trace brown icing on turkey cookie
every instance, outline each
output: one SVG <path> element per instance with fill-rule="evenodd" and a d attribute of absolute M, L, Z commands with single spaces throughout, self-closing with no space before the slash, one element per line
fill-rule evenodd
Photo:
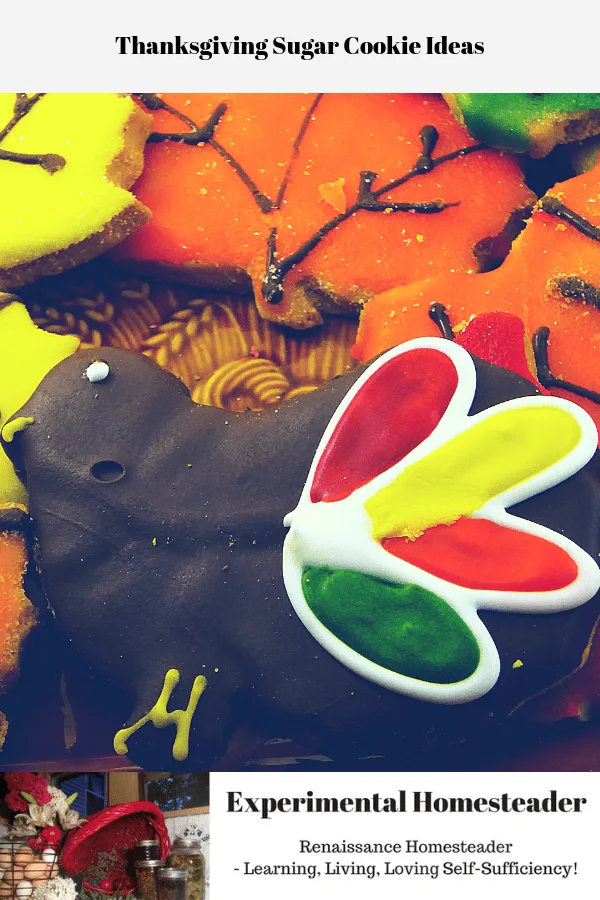
<path fill-rule="evenodd" d="M 495 650 L 475 631 L 466 641 L 474 664 L 486 653 L 498 654 L 498 681 L 479 685 L 469 702 L 451 706 L 384 684 L 350 667 L 324 647 L 291 608 L 282 576 L 285 515 L 296 508 L 323 435 L 364 374 L 362 369 L 273 411 L 248 416 L 194 405 L 182 383 L 143 357 L 117 350 L 79 351 L 53 369 L 9 426 L 13 439 L 5 446 L 28 484 L 48 599 L 74 652 L 96 676 L 96 687 L 130 705 L 132 726 L 117 734 L 116 748 L 127 747 L 131 760 L 156 767 L 172 765 L 173 728 L 156 731 L 151 723 L 173 723 L 173 708 L 181 707 L 179 722 L 190 738 L 177 744 L 177 756 L 182 765 L 209 766 L 221 755 L 234 728 L 245 721 L 271 735 L 312 732 L 319 747 L 336 761 L 370 753 L 392 752 L 398 762 L 414 759 L 430 747 L 477 736 L 484 724 L 502 719 L 522 700 L 576 668 L 599 611 L 592 577 L 583 593 L 571 593 L 569 603 L 539 616 L 528 602 L 480 608 L 477 615 Z M 577 572 L 587 567 L 582 557 L 598 553 L 598 489 L 588 448 L 576 464 L 584 469 L 508 509 L 533 537 L 542 532 L 568 549 L 561 534 L 573 541 Z M 504 370 L 472 359 L 463 349 L 433 350 L 451 361 L 458 352 L 475 392 L 465 428 L 506 408 L 483 412 L 507 401 L 509 411 L 538 401 L 532 383 Z M 397 417 L 383 415 L 374 428 L 377 447 L 409 426 L 408 410 L 398 401 Z M 568 593 L 580 577 L 567 568 L 556 584 L 535 590 Z M 415 385 L 411 397 L 438 393 L 438 370 Z M 451 605 L 468 630 L 474 621 L 443 591 L 440 602 Z M 467 681 L 469 664 L 463 661 L 457 673 L 452 662 L 447 677 Z M 421 673 L 401 677 L 433 680 L 420 658 Z M 578 423 L 576 413 L 572 453 L 579 444 Z M 321 558 L 314 554 L 304 561 L 314 568 Z M 428 597 L 423 608 L 444 608 Z"/>

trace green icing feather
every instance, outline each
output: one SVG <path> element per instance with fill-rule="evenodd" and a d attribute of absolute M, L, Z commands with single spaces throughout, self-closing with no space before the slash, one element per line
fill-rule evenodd
<path fill-rule="evenodd" d="M 472 674 L 479 664 L 480 652 L 475 637 L 457 613 L 442 599 L 428 590 L 415 585 L 394 585 L 358 572 L 320 567 L 305 569 L 302 579 L 303 592 L 309 607 L 321 622 L 343 642 L 369 660 L 399 674 L 435 684 L 450 684 L 464 680 Z"/>

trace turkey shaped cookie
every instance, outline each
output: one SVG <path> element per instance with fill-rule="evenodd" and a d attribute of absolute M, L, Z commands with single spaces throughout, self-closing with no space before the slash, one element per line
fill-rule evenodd
<path fill-rule="evenodd" d="M 534 199 L 514 158 L 474 143 L 453 117 L 441 97 L 423 95 L 345 94 L 320 95 L 268 94 L 251 95 L 168 94 L 141 96 L 144 103 L 155 111 L 155 128 L 147 148 L 144 174 L 135 187 L 136 196 L 152 210 L 152 221 L 118 249 L 117 257 L 136 266 L 209 287 L 252 290 L 262 317 L 302 329 L 322 322 L 321 311 L 357 313 L 366 298 L 389 287 L 445 272 L 478 270 L 489 263 L 489 254 L 505 255 L 518 218 Z"/>
<path fill-rule="evenodd" d="M 470 276 L 458 274 L 429 279 L 416 284 L 394 288 L 371 299 L 362 314 L 357 340 L 353 351 L 358 359 L 365 360 L 405 340 L 420 336 L 439 334 L 438 326 L 428 315 L 431 305 L 441 303 L 445 307 L 449 327 L 459 332 L 474 315 L 499 311 L 512 313 L 523 321 L 529 345 L 535 350 L 538 380 L 555 395 L 568 397 L 583 406 L 600 425 L 600 377 L 597 362 L 600 351 L 600 164 L 592 170 L 553 187 L 540 201 L 526 227 L 516 240 L 506 260 L 494 271 Z"/>
<path fill-rule="evenodd" d="M 55 274 L 90 259 L 111 248 L 149 219 L 149 211 L 127 190 L 139 175 L 143 165 L 143 150 L 152 120 L 130 97 L 113 94 L 22 94 L 0 94 L 0 290 L 19 287 L 45 275 Z"/>
<path fill-rule="evenodd" d="M 252 415 L 194 405 L 181 382 L 144 357 L 111 348 L 78 351 L 55 366 L 3 430 L 4 446 L 27 484 L 47 599 L 70 648 L 65 660 L 69 693 L 90 692 L 72 705 L 103 701 L 126 713 L 109 736 L 118 752 L 146 767 L 210 767 L 222 756 L 235 730 L 250 727 L 265 739 L 311 735 L 314 746 L 337 762 L 383 751 L 404 762 L 451 741 L 478 740 L 485 725 L 504 721 L 511 708 L 576 667 L 598 616 L 598 572 L 589 557 L 598 554 L 598 484 L 588 459 L 596 444 L 595 430 L 583 412 L 563 401 L 536 397 L 533 385 L 514 374 L 471 358 L 464 350 L 441 340 L 406 347 L 369 369 L 350 373 L 273 411 Z M 478 531 L 465 552 L 472 553 L 484 527 L 500 535 L 496 559 L 470 566 L 473 584 L 458 581 L 452 549 L 419 551 L 437 531 L 436 486 L 421 470 L 468 435 L 485 434 L 485 454 L 471 445 L 465 453 L 469 464 L 483 460 L 482 490 L 457 512 Z M 321 600 L 326 565 L 334 574 L 350 572 L 376 616 L 375 644 L 386 641 L 382 619 L 398 615 L 423 637 L 418 647 L 392 638 L 393 664 L 342 633 L 343 643 L 366 659 L 367 671 L 345 664 L 305 627 L 304 588 Z M 418 522 L 424 534 L 406 545 L 396 523 L 379 514 L 376 501 L 392 490 L 392 509 L 412 509 L 395 503 L 398 476 L 408 476 L 411 460 L 428 520 Z M 85 747 L 106 747 L 107 734 L 99 720 L 97 733 L 87 714 Z M 400 686 L 372 676 L 373 664 L 402 680 Z M 498 432 L 505 432 L 504 456 L 515 459 L 506 467 L 498 463 Z M 554 449 L 545 432 L 558 425 L 566 433 Z M 539 412 L 544 424 L 534 432 L 528 420 Z M 349 428 L 361 460 L 347 450 Z M 330 621 L 326 628 L 339 641 L 339 623 Z M 456 515 L 456 506 L 444 506 L 444 521 Z M 442 525 L 449 535 L 463 532 L 459 525 Z M 367 620 L 360 629 L 373 644 Z M 442 630 L 451 649 L 434 637 Z M 353 516 L 337 515 L 344 503 Z M 403 595 L 401 581 L 415 586 Z M 310 616 L 317 604 L 309 593 Z M 369 538 L 369 519 L 378 529 Z"/>

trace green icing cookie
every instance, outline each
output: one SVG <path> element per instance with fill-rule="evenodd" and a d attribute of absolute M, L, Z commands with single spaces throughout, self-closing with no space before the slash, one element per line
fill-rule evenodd
<path fill-rule="evenodd" d="M 446 602 L 432 592 L 415 585 L 394 585 L 357 572 L 320 567 L 305 569 L 302 579 L 303 591 L 308 605 L 320 621 L 343 642 L 369 660 L 390 670 L 416 679 L 437 684 L 449 684 L 461 681 L 472 675 L 479 663 L 480 655 L 478 644 L 466 624 Z"/>
<path fill-rule="evenodd" d="M 456 117 L 476 139 L 498 148 L 530 153 L 534 157 L 546 156 L 557 144 L 580 140 L 600 132 L 600 93 L 520 94 L 497 93 L 477 94 L 443 94 Z"/>
<path fill-rule="evenodd" d="M 569 157 L 575 173 L 581 174 L 590 170 L 596 166 L 600 160 L 600 135 L 596 135 L 584 141 L 573 144 L 569 149 Z"/>

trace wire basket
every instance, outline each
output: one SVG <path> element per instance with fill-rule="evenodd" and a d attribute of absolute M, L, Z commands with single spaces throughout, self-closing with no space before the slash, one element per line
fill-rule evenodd
<path fill-rule="evenodd" d="M 41 850 L 33 850 L 27 842 L 0 840 L 0 900 L 27 900 L 36 888 L 44 884 L 59 874 L 58 857 L 58 852 L 51 849 Z"/>
<path fill-rule="evenodd" d="M 145 801 L 115 805 L 90 816 L 81 827 L 68 833 L 61 855 L 61 866 L 68 875 L 83 874 L 83 888 L 100 893 L 112 894 L 101 887 L 102 881 L 128 876 L 132 886 L 122 888 L 120 893 L 131 893 L 134 888 L 134 876 L 133 853 L 136 842 L 148 839 L 159 840 L 161 859 L 167 859 L 170 848 L 170 841 L 163 814 L 156 804 Z"/>

